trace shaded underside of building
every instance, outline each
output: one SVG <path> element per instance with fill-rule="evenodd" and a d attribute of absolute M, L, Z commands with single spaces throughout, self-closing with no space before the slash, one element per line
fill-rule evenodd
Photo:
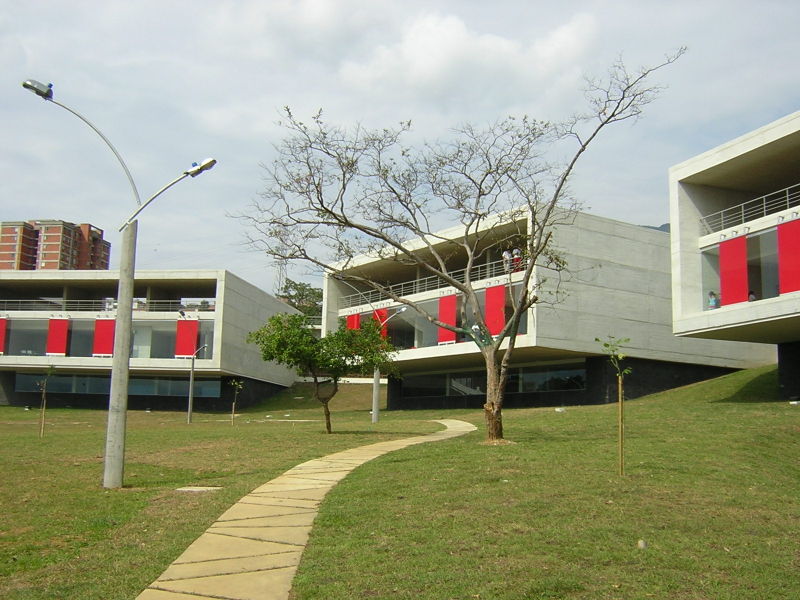
<path fill-rule="evenodd" d="M 605 356 L 593 356 L 565 361 L 549 362 L 518 367 L 512 366 L 504 401 L 505 408 L 571 406 L 617 402 L 617 374 Z M 392 410 L 439 409 L 461 408 L 480 409 L 485 401 L 485 370 L 476 369 L 469 371 L 407 374 L 389 379 L 387 409 Z M 631 368 L 631 373 L 625 377 L 625 399 L 631 399 L 724 375 L 736 369 L 700 364 L 692 364 L 633 358 L 627 358 L 622 366 Z"/>

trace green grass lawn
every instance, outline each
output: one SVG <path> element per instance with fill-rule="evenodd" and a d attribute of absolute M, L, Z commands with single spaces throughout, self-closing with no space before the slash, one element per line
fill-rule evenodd
<path fill-rule="evenodd" d="M 240 415 L 233 426 L 225 415 L 197 414 L 190 427 L 181 413 L 129 413 L 126 489 L 107 492 L 101 488 L 105 411 L 50 410 L 45 438 L 38 440 L 37 412 L 0 407 L 0 503 L 0 597 L 12 599 L 91 598 L 133 598 L 233 502 L 257 486 L 302 461 L 348 447 L 437 430 L 427 419 L 447 417 L 472 421 L 480 431 L 452 440 L 416 446 L 389 454 L 359 467 L 327 495 L 291 592 L 296 600 L 348 598 L 581 599 L 611 598 L 740 599 L 800 598 L 800 407 L 776 399 L 775 370 L 762 368 L 626 403 L 626 477 L 616 476 L 616 406 L 504 410 L 506 435 L 514 445 L 483 446 L 482 415 L 475 411 L 384 412 L 374 429 L 368 416 L 369 385 L 332 400 L 334 436 L 325 435 L 321 408 L 294 396 L 307 396 L 307 390 L 291 390 L 278 399 Z M 197 494 L 174 491 L 183 485 L 220 485 L 222 490 Z"/>

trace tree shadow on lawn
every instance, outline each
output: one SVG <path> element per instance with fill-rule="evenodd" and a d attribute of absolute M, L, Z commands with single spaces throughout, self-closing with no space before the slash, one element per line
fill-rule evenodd
<path fill-rule="evenodd" d="M 775 369 L 757 376 L 728 396 L 711 401 L 714 403 L 768 403 L 785 402 L 785 399 L 780 397 L 780 393 L 777 370 Z"/>

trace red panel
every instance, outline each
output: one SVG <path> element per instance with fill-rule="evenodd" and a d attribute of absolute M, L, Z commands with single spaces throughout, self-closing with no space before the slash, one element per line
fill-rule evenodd
<path fill-rule="evenodd" d="M 199 321 L 195 319 L 183 319 L 177 321 L 176 333 L 175 354 L 175 358 L 191 358 L 197 350 L 197 343 L 199 327 Z"/>
<path fill-rule="evenodd" d="M 505 313 L 506 291 L 505 285 L 500 285 L 486 288 L 485 293 L 485 313 L 484 317 L 490 334 L 494 336 L 499 334 L 505 325 Z"/>
<path fill-rule="evenodd" d="M 7 318 L 0 318 L 0 355 L 3 355 L 5 352 L 6 340 Z"/>
<path fill-rule="evenodd" d="M 93 343 L 92 356 L 99 357 L 112 356 L 113 354 L 115 327 L 116 320 L 112 319 L 97 319 L 95 323 Z"/>
<path fill-rule="evenodd" d="M 389 318 L 388 309 L 378 309 L 374 310 L 373 315 L 373 319 L 379 324 L 381 331 L 382 337 L 386 338 L 388 334 L 388 327 L 387 322 Z"/>
<path fill-rule="evenodd" d="M 778 253 L 779 287 L 780 294 L 787 293 L 800 290 L 800 219 L 784 223 L 778 226 L 777 231 Z"/>
<path fill-rule="evenodd" d="M 347 329 L 360 329 L 360 314 L 351 314 L 346 317 L 346 325 Z"/>
<path fill-rule="evenodd" d="M 742 236 L 727 241 L 721 242 L 719 246 L 719 252 L 721 305 L 727 305 L 748 301 L 747 252 L 747 242 L 746 237 Z"/>
<path fill-rule="evenodd" d="M 438 314 L 438 318 L 441 322 L 455 326 L 456 325 L 457 297 L 454 295 L 439 297 Z M 440 327 L 438 329 L 438 343 L 451 343 L 456 341 L 456 332 Z"/>
<path fill-rule="evenodd" d="M 69 319 L 49 319 L 48 334 L 46 344 L 46 355 L 51 356 L 65 356 L 66 354 L 69 325 Z"/>

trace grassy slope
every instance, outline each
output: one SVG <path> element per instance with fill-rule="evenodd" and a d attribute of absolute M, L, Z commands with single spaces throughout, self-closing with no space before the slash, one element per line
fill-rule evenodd
<path fill-rule="evenodd" d="M 616 476 L 616 408 L 612 406 L 569 408 L 562 414 L 546 408 L 506 411 L 506 433 L 517 444 L 490 448 L 477 444 L 483 433 L 388 455 L 359 469 L 332 491 L 316 524 L 295 584 L 294 598 L 575 598 L 670 598 L 682 599 L 800 598 L 800 470 L 797 459 L 800 448 L 800 408 L 775 399 L 775 370 L 762 368 L 634 401 L 627 404 L 627 476 Z M 647 549 L 636 547 L 644 539 Z"/>
<path fill-rule="evenodd" d="M 506 432 L 514 445 L 489 447 L 480 444 L 483 432 L 396 452 L 360 467 L 331 492 L 315 525 L 293 592 L 296 599 L 375 598 L 794 598 L 800 596 L 800 514 L 797 503 L 799 489 L 800 407 L 776 400 L 774 369 L 742 373 L 627 403 L 627 477 L 616 476 L 616 407 L 506 410 Z M 293 399 L 306 393 L 291 390 L 284 399 L 247 410 L 233 428 L 223 415 L 199 415 L 191 427 L 176 413 L 130 413 L 126 478 L 130 488 L 111 492 L 100 489 L 105 412 L 72 410 L 50 411 L 46 439 L 37 440 L 36 413 L 0 407 L 0 503 L 0 597 L 12 599 L 77 598 L 132 598 L 237 498 L 300 461 L 340 449 L 439 428 L 423 420 L 442 417 L 461 418 L 482 425 L 476 411 L 386 412 L 374 429 L 369 423 L 370 386 L 360 386 L 332 400 L 334 436 L 323 435 L 320 406 Z M 190 484 L 222 485 L 221 491 L 199 495 L 174 492 L 175 487 Z M 286 414 L 312 422 L 276 422 Z M 647 550 L 636 549 L 639 538 L 648 542 Z"/>

